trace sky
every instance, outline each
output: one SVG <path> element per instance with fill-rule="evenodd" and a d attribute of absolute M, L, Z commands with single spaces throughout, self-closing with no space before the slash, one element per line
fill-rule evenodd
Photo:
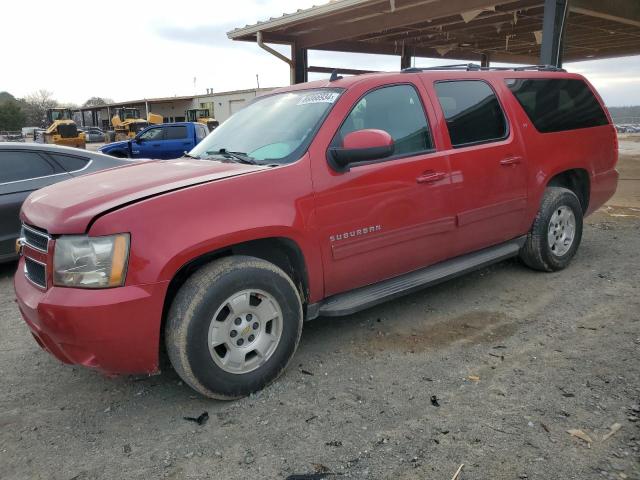
<path fill-rule="evenodd" d="M 80 104 L 92 96 L 108 97 L 117 101 L 204 93 L 210 87 L 216 92 L 257 87 L 256 74 L 261 87 L 285 86 L 289 80 L 288 66 L 253 43 L 230 41 L 225 34 L 231 29 L 321 3 L 325 0 L 183 0 L 179 2 L 162 0 L 105 4 L 74 0 L 59 2 L 31 0 L 27 2 L 5 2 L 2 7 L 3 25 L 0 31 L 0 43 L 3 47 L 0 68 L 0 88 L 20 98 L 39 89 L 50 90 L 58 101 Z M 584 74 L 596 87 L 609 106 L 640 105 L 640 56 L 615 59 L 564 64 L 567 70 Z M 379 70 L 399 70 L 399 57 L 389 56 L 309 51 L 309 65 Z M 416 59 L 416 66 L 442 65 L 442 59 Z M 322 74 L 310 74 L 310 79 L 323 78 Z M 275 47 L 288 54 L 288 47 Z"/>

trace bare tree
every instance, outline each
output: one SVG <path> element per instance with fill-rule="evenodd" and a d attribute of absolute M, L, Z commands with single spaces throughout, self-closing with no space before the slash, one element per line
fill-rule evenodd
<path fill-rule="evenodd" d="M 26 96 L 23 100 L 25 104 L 25 112 L 28 125 L 35 126 L 45 127 L 47 123 L 46 113 L 47 109 L 58 106 L 58 102 L 53 97 L 53 93 L 45 89 L 41 89 L 31 94 Z"/>

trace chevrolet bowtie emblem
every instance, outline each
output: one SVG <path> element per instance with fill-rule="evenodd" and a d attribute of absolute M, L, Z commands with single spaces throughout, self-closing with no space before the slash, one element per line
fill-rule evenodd
<path fill-rule="evenodd" d="M 16 253 L 19 255 L 23 254 L 22 253 L 22 248 L 24 244 L 24 238 L 21 237 L 21 238 L 16 239 L 15 248 Z"/>

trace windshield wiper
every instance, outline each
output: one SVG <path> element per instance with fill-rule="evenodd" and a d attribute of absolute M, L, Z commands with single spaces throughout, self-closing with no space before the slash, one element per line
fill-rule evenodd
<path fill-rule="evenodd" d="M 229 158 L 229 157 L 241 163 L 249 164 L 254 165 L 258 165 L 255 159 L 243 152 L 239 152 L 229 151 L 224 148 L 222 148 L 217 151 L 209 151 L 205 154 L 218 154 Z"/>

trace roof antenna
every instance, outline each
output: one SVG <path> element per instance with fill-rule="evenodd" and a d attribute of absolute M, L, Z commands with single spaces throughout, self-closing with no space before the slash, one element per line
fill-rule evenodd
<path fill-rule="evenodd" d="M 343 77 L 339 75 L 337 69 L 334 69 L 331 74 L 329 81 L 331 82 L 342 79 Z"/>

